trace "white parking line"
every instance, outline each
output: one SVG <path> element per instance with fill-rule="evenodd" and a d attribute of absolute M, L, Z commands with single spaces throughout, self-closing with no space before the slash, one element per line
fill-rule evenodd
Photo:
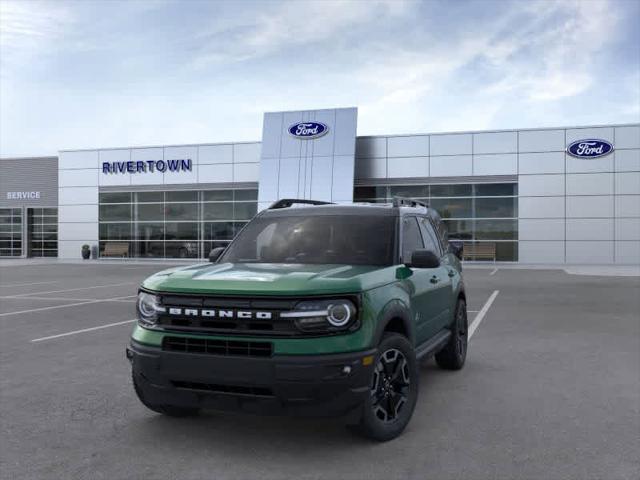
<path fill-rule="evenodd" d="M 114 301 L 130 297 L 115 297 L 110 299 L 95 300 L 85 301 L 75 303 L 44 307 L 26 310 L 10 312 L 0 313 L 0 317 L 29 313 L 50 310 L 77 306 L 98 303 L 105 302 Z"/>
<path fill-rule="evenodd" d="M 491 306 L 493 302 L 499 293 L 499 290 L 495 290 L 491 295 L 473 321 L 469 327 L 468 334 L 468 339 L 470 340 L 486 314 Z"/>
<path fill-rule="evenodd" d="M 56 283 L 56 281 L 50 281 L 46 282 L 40 282 L 28 283 L 14 284 L 0 285 L 0 287 L 9 287 L 28 286 L 34 285 L 49 284 Z"/>
<path fill-rule="evenodd" d="M 495 274 L 498 270 L 498 268 L 494 268 L 489 274 L 491 276 Z"/>
<path fill-rule="evenodd" d="M 107 324 L 95 327 L 87 328 L 83 329 L 50 336 L 44 337 L 39 338 L 31 340 L 32 343 L 44 341 L 77 334 L 82 333 L 98 330 L 120 325 L 128 324 L 137 321 L 135 319 Z"/>
<path fill-rule="evenodd" d="M 105 285 L 101 285 L 86 287 L 82 287 L 70 289 L 65 289 L 61 290 L 40 292 L 35 292 L 20 294 L 15 295 L 14 297 L 24 297 L 32 295 L 41 295 L 55 293 L 60 293 L 74 291 L 108 287 L 130 285 L 138 285 L 139 283 L 126 282 L 126 283 L 109 284 Z"/>
<path fill-rule="evenodd" d="M 82 298 L 58 297 L 43 297 L 27 296 L 29 297 L 21 296 L 0 296 L 0 300 L 4 299 L 13 300 L 11 299 L 20 300 L 40 300 L 45 301 L 49 300 L 58 301 L 75 301 L 79 302 L 84 301 L 107 301 L 122 302 L 126 302 L 128 298 L 135 298 L 136 294 L 124 297 L 116 297 L 116 299 Z"/>

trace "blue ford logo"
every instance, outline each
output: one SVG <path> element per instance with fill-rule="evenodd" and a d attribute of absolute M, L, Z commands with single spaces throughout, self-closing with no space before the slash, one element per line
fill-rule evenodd
<path fill-rule="evenodd" d="M 327 125 L 319 122 L 302 122 L 291 125 L 288 130 L 291 135 L 298 138 L 305 139 L 312 139 L 317 138 L 327 133 L 329 129 Z"/>
<path fill-rule="evenodd" d="M 579 140 L 572 143 L 567 147 L 567 153 L 575 157 L 582 158 L 596 158 L 604 156 L 612 152 L 614 148 L 612 144 L 604 140 L 594 139 L 587 139 L 583 140 Z"/>

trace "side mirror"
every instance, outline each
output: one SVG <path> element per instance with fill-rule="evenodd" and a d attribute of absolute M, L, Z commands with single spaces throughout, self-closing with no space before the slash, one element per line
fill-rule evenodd
<path fill-rule="evenodd" d="M 216 247 L 211 250 L 209 256 L 209 261 L 213 263 L 217 262 L 218 259 L 224 251 L 226 247 Z"/>
<path fill-rule="evenodd" d="M 413 252 L 411 258 L 411 264 L 406 266 L 413 268 L 438 268 L 440 265 L 440 260 L 438 256 L 433 252 L 429 250 L 421 249 Z"/>
<path fill-rule="evenodd" d="M 449 242 L 451 252 L 460 260 L 464 259 L 463 258 L 463 243 L 459 242 Z"/>

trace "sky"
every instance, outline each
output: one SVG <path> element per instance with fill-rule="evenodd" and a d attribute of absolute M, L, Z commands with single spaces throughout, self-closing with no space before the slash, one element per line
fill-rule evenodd
<path fill-rule="evenodd" d="M 52 155 L 63 149 L 261 140 L 263 112 L 358 106 L 358 135 L 418 133 L 640 122 L 640 0 L 446 1 L 239 1 L 223 2 L 191 1 L 0 1 L 0 153 L 1 157 Z"/>

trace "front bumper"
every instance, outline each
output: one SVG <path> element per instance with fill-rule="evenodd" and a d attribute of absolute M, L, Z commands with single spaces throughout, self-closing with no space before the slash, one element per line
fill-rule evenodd
<path fill-rule="evenodd" d="M 239 357 L 164 351 L 160 348 L 147 346 L 132 340 L 126 355 L 131 361 L 133 374 L 146 402 L 156 405 L 170 405 L 219 410 L 239 410 L 262 414 L 282 414 L 306 416 L 341 416 L 357 409 L 369 393 L 369 382 L 373 361 L 364 366 L 363 358 L 376 354 L 376 349 L 352 353 L 321 355 L 275 355 L 266 358 Z"/>

